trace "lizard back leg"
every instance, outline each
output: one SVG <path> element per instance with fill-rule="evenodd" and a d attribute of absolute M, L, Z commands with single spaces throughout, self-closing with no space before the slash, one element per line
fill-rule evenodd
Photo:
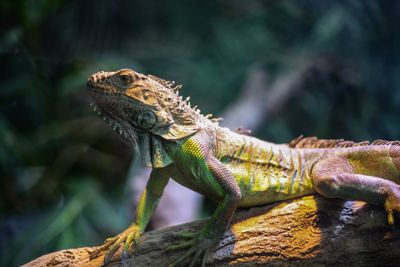
<path fill-rule="evenodd" d="M 384 206 L 388 214 L 388 220 L 391 225 L 393 222 L 393 211 L 400 212 L 400 185 L 388 180 L 378 177 L 358 174 L 354 172 L 353 168 L 349 162 L 344 158 L 338 157 L 332 157 L 323 160 L 315 165 L 311 172 L 312 179 L 315 190 L 322 195 L 329 198 L 338 198 L 352 200 L 360 200 L 369 203 Z"/>

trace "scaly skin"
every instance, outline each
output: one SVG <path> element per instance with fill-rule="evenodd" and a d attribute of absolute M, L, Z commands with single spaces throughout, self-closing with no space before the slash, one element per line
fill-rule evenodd
<path fill-rule="evenodd" d="M 173 83 L 153 76 L 140 74 L 128 69 L 113 72 L 97 72 L 88 79 L 88 88 L 95 102 L 95 109 L 109 121 L 111 126 L 117 130 L 139 150 L 145 165 L 153 169 L 146 187 L 140 198 L 136 213 L 136 220 L 126 231 L 115 237 L 107 240 L 100 250 L 106 250 L 105 265 L 109 262 L 120 245 L 124 246 L 122 257 L 126 257 L 129 250 L 137 244 L 156 207 L 169 178 L 173 178 L 177 182 L 218 202 L 217 208 L 203 229 L 195 235 L 184 233 L 180 235 L 188 240 L 168 248 L 172 250 L 186 249 L 186 253 L 174 261 L 171 266 L 204 265 L 208 254 L 218 242 L 226 230 L 237 206 L 255 206 L 305 195 L 318 193 L 326 197 L 360 200 L 383 206 L 388 213 L 388 223 L 393 224 L 393 212 L 400 212 L 400 157 L 400 142 L 374 141 L 371 145 L 367 142 L 356 143 L 342 140 L 319 140 L 313 137 L 309 138 L 300 137 L 287 144 L 273 144 L 220 127 L 216 120 L 202 115 L 198 109 L 190 107 L 189 101 L 178 96 L 179 86 L 173 87 Z"/>

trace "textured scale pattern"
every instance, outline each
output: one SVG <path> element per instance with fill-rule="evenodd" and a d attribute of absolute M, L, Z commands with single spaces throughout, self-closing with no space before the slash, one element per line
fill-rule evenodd
<path fill-rule="evenodd" d="M 183 149 L 186 153 L 191 155 L 191 156 L 196 158 L 200 160 L 204 160 L 205 157 L 204 152 L 204 151 L 194 139 L 190 139 L 182 145 L 182 151 Z"/>

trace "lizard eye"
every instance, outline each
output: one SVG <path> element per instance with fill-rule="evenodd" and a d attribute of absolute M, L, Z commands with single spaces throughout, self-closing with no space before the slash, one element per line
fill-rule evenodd
<path fill-rule="evenodd" d="M 154 127 L 157 122 L 157 120 L 155 114 L 151 111 L 143 111 L 143 112 L 139 114 L 137 121 L 138 125 L 144 129 L 147 130 L 149 130 Z"/>
<path fill-rule="evenodd" d="M 127 74 L 121 74 L 119 77 L 122 82 L 126 85 L 127 85 L 133 82 L 131 81 L 133 80 L 131 75 Z"/>

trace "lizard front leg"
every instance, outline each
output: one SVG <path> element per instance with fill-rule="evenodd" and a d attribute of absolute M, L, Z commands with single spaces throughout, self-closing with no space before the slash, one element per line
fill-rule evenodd
<path fill-rule="evenodd" d="M 151 218 L 152 215 L 157 206 L 163 191 L 169 179 L 169 173 L 166 168 L 157 169 L 153 169 L 150 175 L 150 177 L 145 189 L 142 193 L 139 200 L 136 211 L 136 219 L 132 225 L 122 233 L 112 238 L 106 240 L 103 246 L 100 247 L 95 253 L 95 257 L 101 251 L 106 251 L 104 258 L 104 265 L 107 265 L 112 259 L 115 253 L 122 244 L 124 247 L 121 256 L 122 258 L 126 258 L 131 245 L 136 245 L 139 241 L 141 235 L 144 231 Z"/>
<path fill-rule="evenodd" d="M 222 194 L 222 198 L 213 214 L 206 225 L 193 239 L 171 247 L 168 250 L 173 250 L 185 248 L 189 248 L 186 253 L 169 266 L 186 266 L 190 261 L 190 266 L 199 266 L 195 263 L 201 258 L 201 266 L 205 266 L 205 262 L 210 251 L 218 242 L 222 237 L 230 222 L 240 200 L 241 196 L 240 189 L 235 180 L 231 172 L 217 159 L 211 154 L 205 156 L 205 161 L 207 169 L 205 173 L 209 171 L 207 179 L 212 179 L 211 184 L 215 184 L 213 186 L 219 188 L 212 188 L 217 191 L 221 190 Z"/>

